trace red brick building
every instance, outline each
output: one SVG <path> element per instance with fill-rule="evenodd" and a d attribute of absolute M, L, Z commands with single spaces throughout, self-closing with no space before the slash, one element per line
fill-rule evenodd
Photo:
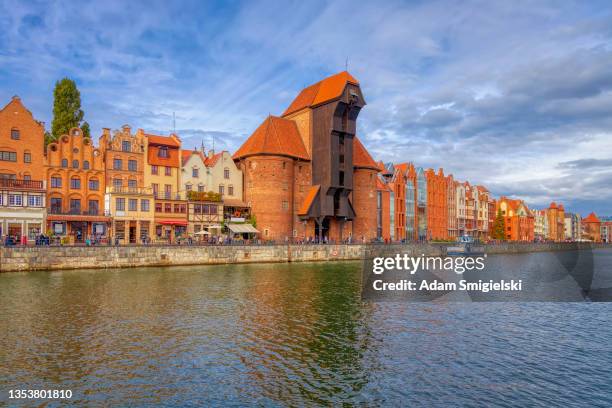
<path fill-rule="evenodd" d="M 506 240 L 511 241 L 515 241 L 532 242 L 534 239 L 534 217 L 524 201 L 516 199 L 511 199 L 502 196 L 497 202 L 497 209 L 500 210 L 505 222 L 505 232 Z"/>
<path fill-rule="evenodd" d="M 376 207 L 376 182 L 378 166 L 356 136 L 356 119 L 365 102 L 358 81 L 347 72 L 341 72 L 306 88 L 296 97 L 281 117 L 269 116 L 236 152 L 233 157 L 244 176 L 244 201 L 250 205 L 262 238 L 268 240 L 304 239 L 317 237 L 321 239 L 344 240 L 352 236 L 354 240 L 370 240 L 377 237 Z"/>
<path fill-rule="evenodd" d="M 448 187 L 447 183 L 448 181 L 444 175 L 443 170 L 440 168 L 437 175 L 433 169 L 429 169 L 425 171 L 425 175 L 427 182 L 427 215 L 428 239 L 439 239 L 443 240 L 448 238 Z"/>
<path fill-rule="evenodd" d="M 599 218 L 592 212 L 586 217 L 582 219 L 582 223 L 583 239 L 594 242 L 601 242 L 601 222 Z"/>

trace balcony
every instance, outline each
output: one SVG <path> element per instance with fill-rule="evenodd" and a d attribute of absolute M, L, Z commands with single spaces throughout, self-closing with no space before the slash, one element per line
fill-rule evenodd
<path fill-rule="evenodd" d="M 44 190 L 44 185 L 43 181 L 37 180 L 28 180 L 16 179 L 0 178 L 0 188 L 24 189 L 31 190 Z"/>
<path fill-rule="evenodd" d="M 98 209 L 94 209 L 84 210 L 73 208 L 66 211 L 61 208 L 51 206 L 48 210 L 48 214 L 61 215 L 74 215 L 97 216 L 109 216 L 106 212 Z"/>
<path fill-rule="evenodd" d="M 113 186 L 108 188 L 108 192 L 110 193 L 117 194 L 123 194 L 146 195 L 151 195 L 153 194 L 151 188 L 133 187 L 123 187 L 125 186 L 119 187 Z"/>
<path fill-rule="evenodd" d="M 183 199 L 179 193 L 164 192 L 153 192 L 153 195 L 155 199 L 171 200 L 183 200 Z"/>

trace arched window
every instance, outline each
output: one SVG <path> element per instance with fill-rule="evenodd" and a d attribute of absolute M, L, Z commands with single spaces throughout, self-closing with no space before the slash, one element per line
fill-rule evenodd
<path fill-rule="evenodd" d="M 79 161 L 77 160 L 73 160 L 72 165 L 73 168 L 78 169 L 79 167 Z"/>
<path fill-rule="evenodd" d="M 61 163 L 61 167 L 66 168 L 68 167 L 68 160 L 66 159 L 62 159 Z"/>
<path fill-rule="evenodd" d="M 90 168 L 89 163 L 89 161 L 85 160 L 83 162 L 83 169 L 88 170 Z"/>
<path fill-rule="evenodd" d="M 80 189 L 81 187 L 80 178 L 76 176 L 73 176 L 70 181 L 70 185 L 71 189 Z"/>
<path fill-rule="evenodd" d="M 98 179 L 94 178 L 93 178 L 89 180 L 89 190 L 98 191 L 99 189 L 99 183 Z"/>
<path fill-rule="evenodd" d="M 20 133 L 19 129 L 15 128 L 12 128 L 11 131 L 11 139 L 15 140 L 19 140 L 20 138 Z"/>

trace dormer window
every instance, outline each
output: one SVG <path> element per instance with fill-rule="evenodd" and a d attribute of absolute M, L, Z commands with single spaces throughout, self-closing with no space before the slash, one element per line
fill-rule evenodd
<path fill-rule="evenodd" d="M 168 148 L 164 146 L 162 147 L 160 147 L 158 151 L 158 157 L 163 158 L 168 158 Z"/>
<path fill-rule="evenodd" d="M 80 131 L 77 129 L 76 128 L 73 132 L 73 135 L 76 136 L 80 135 Z"/>

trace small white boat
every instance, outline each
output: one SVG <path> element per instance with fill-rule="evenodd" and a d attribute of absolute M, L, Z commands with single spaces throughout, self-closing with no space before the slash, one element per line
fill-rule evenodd
<path fill-rule="evenodd" d="M 481 246 L 477 246 L 473 238 L 469 236 L 465 235 L 458 238 L 457 245 L 453 246 L 446 247 L 446 254 L 449 256 L 458 256 L 479 255 L 484 254 L 484 248 Z"/>

